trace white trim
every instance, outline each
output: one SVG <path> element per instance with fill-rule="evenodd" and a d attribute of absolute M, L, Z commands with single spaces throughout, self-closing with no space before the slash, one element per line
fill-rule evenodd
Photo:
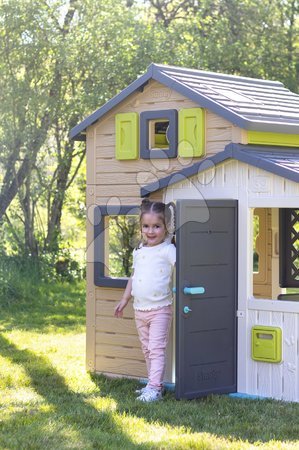
<path fill-rule="evenodd" d="M 295 313 L 299 313 L 299 301 L 274 300 L 264 299 L 256 299 L 252 297 L 248 299 L 248 310 L 265 311 L 278 312 Z"/>
<path fill-rule="evenodd" d="M 255 208 L 256 207 L 264 207 L 269 208 L 273 207 L 278 208 L 298 208 L 299 206 L 299 200 L 298 196 L 290 197 L 284 196 L 286 197 L 276 197 L 274 198 L 269 196 L 269 197 L 256 198 L 252 198 L 252 197 L 248 199 L 248 203 L 249 207 Z"/>

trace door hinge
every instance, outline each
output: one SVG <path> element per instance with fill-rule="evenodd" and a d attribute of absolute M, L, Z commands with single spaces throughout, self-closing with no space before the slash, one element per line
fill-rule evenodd
<path fill-rule="evenodd" d="M 238 318 L 245 318 L 245 311 L 243 311 L 237 310 L 236 315 Z"/>

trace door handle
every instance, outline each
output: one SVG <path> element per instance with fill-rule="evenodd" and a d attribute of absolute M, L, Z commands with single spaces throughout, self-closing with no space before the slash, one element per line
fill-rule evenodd
<path fill-rule="evenodd" d="M 204 294 L 205 292 L 205 288 L 203 287 L 184 287 L 183 292 L 186 295 L 191 295 Z"/>
<path fill-rule="evenodd" d="M 187 314 L 193 310 L 188 307 L 189 306 L 184 306 L 183 311 L 186 315 Z"/>

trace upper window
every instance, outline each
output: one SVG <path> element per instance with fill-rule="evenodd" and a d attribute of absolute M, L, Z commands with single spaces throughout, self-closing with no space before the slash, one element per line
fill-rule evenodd
<path fill-rule="evenodd" d="M 177 145 L 178 133 L 177 129 L 178 115 L 177 110 L 161 110 L 159 111 L 148 111 L 140 113 L 140 151 L 141 157 L 145 159 L 173 158 L 177 156 Z"/>
<path fill-rule="evenodd" d="M 98 286 L 125 287 L 127 282 L 127 278 L 130 277 L 132 269 L 132 253 L 138 242 L 140 233 L 139 220 L 139 208 L 132 206 L 97 206 L 95 210 L 94 251 L 94 283 Z"/>
<path fill-rule="evenodd" d="M 168 134 L 169 124 L 169 120 L 157 119 L 159 120 L 150 120 L 149 123 L 149 146 L 150 150 L 161 149 L 169 148 L 169 142 L 167 132 Z"/>

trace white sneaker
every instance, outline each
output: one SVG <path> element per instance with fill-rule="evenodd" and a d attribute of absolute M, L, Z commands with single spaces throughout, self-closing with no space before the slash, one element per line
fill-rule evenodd
<path fill-rule="evenodd" d="M 137 396 L 137 400 L 144 402 L 151 402 L 158 401 L 162 399 L 162 391 L 160 390 L 149 388 L 148 388 L 144 390 L 144 391 L 138 398 Z"/>
<path fill-rule="evenodd" d="M 145 386 L 144 387 L 136 389 L 135 392 L 135 393 L 140 395 L 141 394 L 145 392 L 148 388 L 149 387 Z"/>

